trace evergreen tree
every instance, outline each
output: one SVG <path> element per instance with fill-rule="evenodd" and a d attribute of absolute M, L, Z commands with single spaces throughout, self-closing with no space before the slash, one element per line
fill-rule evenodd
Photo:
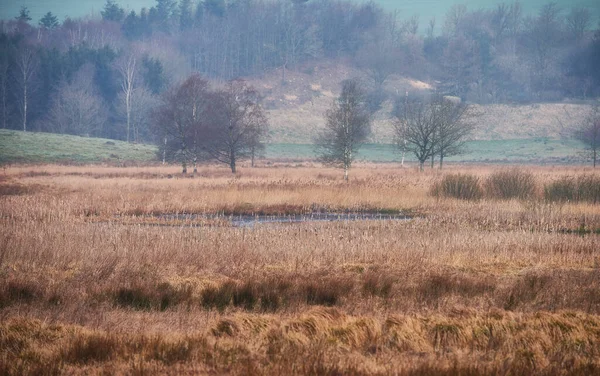
<path fill-rule="evenodd" d="M 52 14 L 52 12 L 47 12 L 44 16 L 44 17 L 40 19 L 39 23 L 40 27 L 47 29 L 53 29 L 59 26 L 59 23 L 57 17 Z"/>
<path fill-rule="evenodd" d="M 17 21 L 27 23 L 33 19 L 30 17 L 30 13 L 27 7 L 26 6 L 22 6 L 20 9 L 19 16 L 15 17 L 15 18 Z"/>
<path fill-rule="evenodd" d="M 106 0 L 104 8 L 101 13 L 103 20 L 109 21 L 120 22 L 125 17 L 125 12 L 123 8 L 116 4 L 114 0 Z"/>
<path fill-rule="evenodd" d="M 138 18 L 135 11 L 131 11 L 126 17 L 122 25 L 121 29 L 126 38 L 131 39 L 135 39 L 140 38 L 143 34 L 143 26 L 141 23 L 141 19 Z"/>
<path fill-rule="evenodd" d="M 160 94 L 164 89 L 167 85 L 167 80 L 163 68 L 162 63 L 157 59 L 146 56 L 142 61 L 143 69 L 143 77 L 145 86 L 154 94 Z"/>

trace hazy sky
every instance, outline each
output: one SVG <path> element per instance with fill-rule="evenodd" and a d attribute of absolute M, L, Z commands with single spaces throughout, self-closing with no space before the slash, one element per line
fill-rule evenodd
<path fill-rule="evenodd" d="M 66 16 L 77 17 L 93 14 L 98 15 L 106 0 L 0 0 L 0 18 L 5 19 L 16 17 L 21 6 L 27 6 L 35 24 L 47 11 L 52 11 L 62 21 Z M 443 17 L 450 5 L 458 3 L 467 5 L 469 9 L 489 8 L 504 1 L 510 4 L 511 0 L 394 0 L 376 0 L 374 1 L 389 9 L 399 9 L 401 18 L 407 18 L 415 14 L 419 14 L 422 27 L 434 16 L 438 21 L 438 26 L 442 21 Z M 590 8 L 594 13 L 598 21 L 600 14 L 600 0 L 554 0 L 562 7 L 566 9 L 576 6 L 584 6 Z M 117 0 L 116 2 L 126 9 L 138 11 L 143 7 L 149 7 L 155 5 L 155 0 Z M 520 0 L 526 12 L 534 12 L 549 0 Z"/>

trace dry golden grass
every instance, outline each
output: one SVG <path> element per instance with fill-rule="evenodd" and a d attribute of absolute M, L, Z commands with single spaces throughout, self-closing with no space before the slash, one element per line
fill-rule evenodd
<path fill-rule="evenodd" d="M 202 167 L 196 177 L 181 177 L 176 166 L 135 168 L 34 166 L 7 168 L 0 177 L 0 374 L 158 374 L 396 374 L 582 374 L 600 374 L 600 237 L 593 232 L 600 228 L 600 204 L 542 201 L 544 185 L 567 176 L 598 175 L 589 169 L 566 167 L 528 168 L 537 182 L 534 197 L 524 200 L 496 200 L 488 198 L 472 202 L 430 197 L 429 188 L 447 173 L 469 173 L 484 179 L 503 169 L 488 166 L 450 167 L 447 172 L 430 171 L 422 174 L 393 165 L 361 165 L 353 170 L 350 184 L 343 182 L 340 172 L 307 163 L 299 167 L 281 166 L 244 169 L 235 178 L 222 167 Z M 364 221 L 331 223 L 263 224 L 248 228 L 225 226 L 226 218 L 190 220 L 156 218 L 157 213 L 303 213 L 316 210 L 405 212 L 416 217 L 407 221 Z"/>

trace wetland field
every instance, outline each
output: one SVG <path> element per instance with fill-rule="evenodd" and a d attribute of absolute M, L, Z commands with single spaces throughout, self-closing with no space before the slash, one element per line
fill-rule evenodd
<path fill-rule="evenodd" d="M 486 165 L 449 165 L 442 170 L 419 171 L 394 164 L 356 164 L 345 183 L 341 172 L 310 162 L 244 166 L 236 176 L 221 166 L 201 166 L 195 175 L 182 176 L 177 166 L 128 167 L 35 165 L 7 166 L 0 171 L 0 374 L 17 375 L 90 374 L 377 375 L 600 375 L 600 173 L 590 168 L 570 166 L 512 168 Z"/>

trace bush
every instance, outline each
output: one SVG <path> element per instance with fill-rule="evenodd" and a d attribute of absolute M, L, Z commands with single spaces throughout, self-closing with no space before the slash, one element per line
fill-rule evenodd
<path fill-rule="evenodd" d="M 575 201 L 577 187 L 576 186 L 576 182 L 574 178 L 569 176 L 563 176 L 558 180 L 551 183 L 545 186 L 544 191 L 544 196 L 546 200 L 553 201 Z"/>
<path fill-rule="evenodd" d="M 583 175 L 578 178 L 577 182 L 578 188 L 577 192 L 578 200 L 583 201 L 590 202 L 595 204 L 600 202 L 600 175 Z"/>
<path fill-rule="evenodd" d="M 485 183 L 485 190 L 487 195 L 492 198 L 503 199 L 513 199 L 511 198 L 526 199 L 532 197 L 535 193 L 536 185 L 534 176 L 529 172 L 523 171 L 516 168 L 500 171 L 494 173 L 488 177 Z"/>
<path fill-rule="evenodd" d="M 584 201 L 594 203 L 600 203 L 600 176 L 592 175 L 583 175 L 576 178 L 569 176 L 564 176 L 557 180 L 545 186 L 544 191 L 544 196 L 546 200 L 553 201 Z"/>
<path fill-rule="evenodd" d="M 479 178 L 473 175 L 465 174 L 450 174 L 444 176 L 441 181 L 435 183 L 431 189 L 430 194 L 437 197 L 449 197 L 467 200 L 478 200 L 483 196 L 479 181 Z"/>

